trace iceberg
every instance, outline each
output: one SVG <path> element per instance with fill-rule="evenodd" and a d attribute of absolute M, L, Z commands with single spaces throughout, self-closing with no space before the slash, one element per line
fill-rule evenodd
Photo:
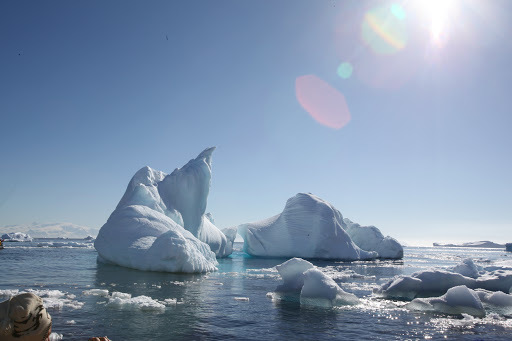
<path fill-rule="evenodd" d="M 347 218 L 343 219 L 347 227 L 345 229 L 348 234 L 356 245 L 360 248 L 367 251 L 373 251 L 378 252 L 379 258 L 388 259 L 399 259 L 403 258 L 403 247 L 397 240 L 389 236 L 384 237 L 380 230 L 374 226 L 362 226 L 359 224 L 353 222 Z"/>
<path fill-rule="evenodd" d="M 293 299 L 297 294 L 301 305 L 306 305 L 324 307 L 330 307 L 344 305 L 354 305 L 359 303 L 359 299 L 354 294 L 348 293 L 341 289 L 333 279 L 321 271 L 308 261 L 298 258 L 293 258 L 275 267 L 283 279 L 283 284 L 279 285 L 271 296 L 287 300 Z"/>
<path fill-rule="evenodd" d="M 500 244 L 489 241 L 478 241 L 474 242 L 470 242 L 459 244 L 451 244 L 433 243 L 434 248 L 435 247 L 460 247 L 481 248 L 505 248 L 505 244 Z"/>
<path fill-rule="evenodd" d="M 228 233 L 228 237 L 214 225 L 212 215 L 205 213 L 211 178 L 212 147 L 205 150 L 181 168 L 176 169 L 169 175 L 146 166 L 135 173 L 116 208 L 99 232 L 94 244 L 99 255 L 98 260 L 141 270 L 176 272 L 204 272 L 216 270 L 216 257 L 224 257 L 231 253 L 235 235 Z"/>
<path fill-rule="evenodd" d="M 351 223 L 349 227 L 344 220 L 342 214 L 328 202 L 310 193 L 299 193 L 293 197 L 287 200 L 284 210 L 279 214 L 261 221 L 239 225 L 237 229 L 244 240 L 244 252 L 254 256 L 291 258 L 296 257 L 315 259 L 331 259 L 352 261 L 357 260 L 369 260 L 377 258 L 403 258 L 403 250 L 401 245 L 395 240 L 389 237 L 384 237 L 376 227 L 362 227 L 358 224 Z"/>
<path fill-rule="evenodd" d="M 29 235 L 21 232 L 10 232 L 12 233 L 8 233 L 1 235 L 0 239 L 4 239 L 7 242 L 32 242 L 33 238 Z"/>

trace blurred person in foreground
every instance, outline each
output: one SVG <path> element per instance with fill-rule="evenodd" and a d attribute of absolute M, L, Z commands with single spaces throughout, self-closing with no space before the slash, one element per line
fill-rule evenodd
<path fill-rule="evenodd" d="M 42 299 L 36 295 L 31 293 L 23 293 L 12 297 L 7 300 L 0 303 L 0 341 L 51 341 L 52 320 L 50 315 L 44 307 Z M 95 337 L 88 339 L 91 341 L 112 341 L 105 337 Z"/>

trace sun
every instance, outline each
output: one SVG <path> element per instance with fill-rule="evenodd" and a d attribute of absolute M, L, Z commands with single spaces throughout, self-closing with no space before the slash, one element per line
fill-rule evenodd
<path fill-rule="evenodd" d="M 451 14 L 455 5 L 455 0 L 421 0 L 416 3 L 420 6 L 420 9 L 430 23 L 430 37 L 432 44 L 442 47 L 445 44 L 449 33 Z"/>

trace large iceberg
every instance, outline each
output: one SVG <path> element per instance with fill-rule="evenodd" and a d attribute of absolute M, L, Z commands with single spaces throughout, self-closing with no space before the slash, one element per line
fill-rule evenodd
<path fill-rule="evenodd" d="M 385 238 L 376 227 L 367 228 L 353 223 L 348 227 L 341 213 L 329 203 L 310 193 L 299 193 L 288 200 L 282 213 L 261 221 L 239 225 L 238 232 L 244 240 L 244 251 L 251 255 L 269 257 L 294 257 L 324 259 L 355 260 L 366 260 L 378 258 L 402 258 L 403 250 L 400 244 L 390 237 Z M 357 242 L 350 237 L 352 233 Z M 368 242 L 364 242 L 365 236 Z"/>
<path fill-rule="evenodd" d="M 213 147 L 205 150 L 181 168 L 175 170 L 169 175 L 147 167 L 140 169 L 132 178 L 125 193 L 114 211 L 100 230 L 94 245 L 99 254 L 100 260 L 136 269 L 175 272 L 203 272 L 216 270 L 216 257 L 223 257 L 231 254 L 234 235 L 229 233 L 229 238 L 214 225 L 212 216 L 205 213 L 211 180 L 211 155 L 215 148 Z"/>

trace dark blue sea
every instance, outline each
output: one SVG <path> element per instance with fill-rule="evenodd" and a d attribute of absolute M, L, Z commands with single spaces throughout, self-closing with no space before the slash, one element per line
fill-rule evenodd
<path fill-rule="evenodd" d="M 220 259 L 217 272 L 199 275 L 146 272 L 97 263 L 97 253 L 90 242 L 84 240 L 36 239 L 30 243 L 6 243 L 6 248 L 0 251 L 2 268 L 0 280 L 0 300 L 5 300 L 11 294 L 30 290 L 42 296 L 53 319 L 53 332 L 61 335 L 63 340 L 84 340 L 93 336 L 107 336 L 114 341 L 147 340 L 417 340 L 512 340 L 512 316 L 487 315 L 484 319 L 407 311 L 403 308 L 404 302 L 384 300 L 372 296 L 372 290 L 393 277 L 433 267 L 453 266 L 466 258 L 472 258 L 477 265 L 487 266 L 497 261 L 511 258 L 512 253 L 494 249 L 422 247 L 406 247 L 403 261 L 340 262 L 312 261 L 316 265 L 332 276 L 343 289 L 363 299 L 363 304 L 329 309 L 301 307 L 298 302 L 273 301 L 267 294 L 275 289 L 281 280 L 274 266 L 287 260 L 253 258 L 241 252 L 242 244 L 236 244 L 236 251 L 228 258 Z M 111 296 L 119 297 L 109 302 Z"/>

